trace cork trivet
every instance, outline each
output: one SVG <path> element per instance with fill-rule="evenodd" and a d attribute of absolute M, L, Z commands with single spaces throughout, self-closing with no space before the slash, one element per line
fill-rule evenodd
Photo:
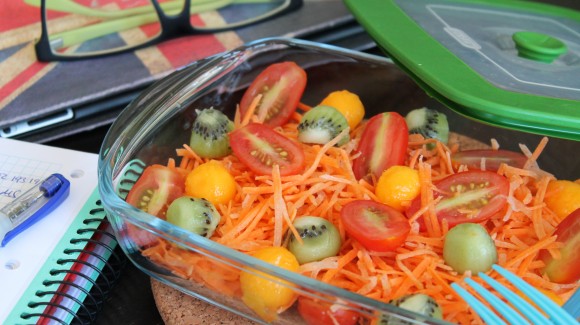
<path fill-rule="evenodd" d="M 226 324 L 247 325 L 256 323 L 238 315 L 183 293 L 160 282 L 151 278 L 151 285 L 154 299 L 160 314 L 166 325 L 186 325 L 209 324 Z M 480 149 L 489 148 L 490 146 L 474 139 L 453 133 L 450 133 L 449 144 L 459 143 L 462 150 L 473 149 Z"/>
<path fill-rule="evenodd" d="M 155 302 L 159 312 L 163 320 L 166 325 L 173 325 L 224 324 L 248 325 L 256 323 L 238 315 L 191 296 L 185 294 L 154 279 L 151 279 L 151 286 Z"/>

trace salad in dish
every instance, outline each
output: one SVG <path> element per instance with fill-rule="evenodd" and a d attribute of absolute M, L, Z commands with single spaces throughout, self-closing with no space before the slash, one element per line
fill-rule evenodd
<path fill-rule="evenodd" d="M 540 169 L 536 161 L 549 140 L 545 138 L 533 149 L 521 144 L 521 152 L 505 151 L 492 139 L 489 145 L 477 143 L 478 149 L 465 150 L 465 144 L 474 141 L 451 132 L 443 114 L 428 108 L 418 108 L 405 116 L 389 111 L 365 118 L 364 102 L 347 90 L 336 90 L 312 105 L 300 102 L 307 80 L 306 72 L 292 61 L 271 65 L 258 75 L 242 97 L 234 117 L 225 116 L 219 108 L 200 108 L 194 121 L 190 140 L 162 165 L 147 166 L 127 196 L 127 202 L 149 213 L 187 230 L 280 267 L 364 296 L 432 317 L 458 323 L 482 322 L 449 285 L 483 271 L 492 275 L 491 265 L 496 263 L 515 273 L 559 303 L 565 302 L 580 284 L 580 181 L 559 180 Z M 225 295 L 239 299 L 262 319 L 271 322 L 292 307 L 309 324 L 353 324 L 365 321 L 356 311 L 299 294 L 290 283 L 284 285 L 249 271 L 218 263 L 129 225 L 129 234 L 140 247 L 143 255 L 179 276 L 205 285 Z M 389 322 L 388 316 L 376 315 L 374 322 Z"/>

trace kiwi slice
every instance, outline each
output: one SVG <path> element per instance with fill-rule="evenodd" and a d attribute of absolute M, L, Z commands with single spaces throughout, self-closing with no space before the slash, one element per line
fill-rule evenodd
<path fill-rule="evenodd" d="M 212 203 L 205 199 L 201 198 L 196 198 L 188 196 L 184 196 L 174 200 L 170 205 L 167 211 L 167 221 L 177 226 L 202 236 L 209 238 L 212 236 L 219 223 L 221 216 Z"/>
<path fill-rule="evenodd" d="M 445 236 L 443 250 L 443 258 L 446 264 L 451 267 L 458 273 L 463 274 L 468 270 L 473 274 L 489 271 L 494 263 L 497 263 L 498 256 L 495 242 L 489 234 L 485 227 L 477 223 L 466 222 L 458 225 L 449 230 Z"/>
<path fill-rule="evenodd" d="M 445 144 L 448 142 L 449 132 L 449 127 L 446 115 L 436 110 L 424 107 L 410 111 L 405 118 L 410 134 L 420 134 L 424 136 L 422 137 L 436 139 Z M 429 147 L 431 149 L 435 146 L 431 144 Z"/>
<path fill-rule="evenodd" d="M 330 106 L 320 105 L 313 108 L 304 114 L 298 126 L 298 140 L 304 143 L 321 144 L 325 144 L 327 143 L 339 135 L 344 129 L 349 128 L 346 118 L 336 109 Z M 336 146 L 341 146 L 350 140 L 350 136 L 347 134 L 340 139 Z"/>
<path fill-rule="evenodd" d="M 438 303 L 431 297 L 425 294 L 420 293 L 416 293 L 403 296 L 390 302 L 392 304 L 403 309 L 407 310 L 430 317 L 438 319 L 442 319 L 442 310 Z M 401 318 L 396 317 L 392 315 L 386 316 L 387 315 L 382 315 L 380 324 L 397 325 L 418 324 L 416 323 L 424 321 L 424 319 L 417 319 L 414 321 L 407 321 Z"/>
<path fill-rule="evenodd" d="M 197 117 L 192 126 L 192 131 L 189 144 L 193 151 L 203 158 L 221 158 L 231 153 L 231 146 L 230 148 L 228 133 L 234 129 L 234 124 L 225 114 L 218 110 L 211 108 L 207 108 L 202 110 L 196 110 Z"/>
<path fill-rule="evenodd" d="M 294 254 L 300 264 L 321 260 L 327 257 L 336 256 L 340 250 L 341 242 L 341 237 L 336 227 L 329 221 L 320 217 L 308 216 L 304 216 L 295 219 L 293 224 L 301 238 L 302 242 L 297 239 L 292 232 L 289 233 L 288 250 Z"/>

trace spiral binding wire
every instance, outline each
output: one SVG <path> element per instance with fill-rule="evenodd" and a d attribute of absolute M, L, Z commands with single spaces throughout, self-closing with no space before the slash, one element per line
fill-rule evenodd
<path fill-rule="evenodd" d="M 77 238 L 70 241 L 71 245 L 80 244 L 85 248 L 79 249 L 65 249 L 64 254 L 78 256 L 77 258 L 62 258 L 57 261 L 57 265 L 62 265 L 63 269 L 55 269 L 50 271 L 51 276 L 65 275 L 61 280 L 46 280 L 42 283 L 48 288 L 53 288 L 58 284 L 58 290 L 40 290 L 36 292 L 36 297 L 41 298 L 48 295 L 52 297 L 50 301 L 31 301 L 27 306 L 31 308 L 45 307 L 41 313 L 25 313 L 20 316 L 25 321 L 33 321 L 37 319 L 40 324 L 52 322 L 67 324 L 65 321 L 54 316 L 54 310 L 61 310 L 72 316 L 71 324 L 90 324 L 94 322 L 98 313 L 102 308 L 104 301 L 118 279 L 128 260 L 121 250 L 113 234 L 105 230 L 110 226 L 101 203 L 99 199 L 95 204 L 98 208 L 91 209 L 89 213 L 92 217 L 87 218 L 82 223 L 88 227 L 76 230 L 78 235 L 91 234 L 90 238 Z M 94 281 L 90 276 L 74 269 L 74 266 L 86 266 L 98 274 Z M 92 284 L 89 292 L 82 286 L 69 279 L 81 278 Z M 67 293 L 72 287 L 87 296 L 82 301 Z M 91 256 L 99 260 L 104 264 L 102 269 L 82 259 Z M 96 247 L 101 247 L 110 254 L 108 259 L 94 252 Z M 68 308 L 61 303 L 63 298 L 73 302 L 77 308 Z"/>
<path fill-rule="evenodd" d="M 138 159 L 136 159 L 129 162 L 122 173 L 123 176 L 119 183 L 117 187 L 117 193 L 121 198 L 125 199 L 128 193 L 133 186 L 136 182 L 143 172 L 146 166 L 144 162 Z"/>
<path fill-rule="evenodd" d="M 115 284 L 127 262 L 127 258 L 121 250 L 114 235 L 106 230 L 109 226 L 101 200 L 97 200 L 94 205 L 98 208 L 91 209 L 88 213 L 92 216 L 82 221 L 85 227 L 76 231 L 81 237 L 69 241 L 71 245 L 81 245 L 83 249 L 69 248 L 65 249 L 63 253 L 67 255 L 78 256 L 77 258 L 61 258 L 56 262 L 64 268 L 51 270 L 49 275 L 60 278 L 57 280 L 46 280 L 42 283 L 48 288 L 58 286 L 58 290 L 41 290 L 36 292 L 36 297 L 52 296 L 51 300 L 47 302 L 43 301 L 33 301 L 28 304 L 29 308 L 44 307 L 42 313 L 37 312 L 22 314 L 21 318 L 26 321 L 33 321 L 38 319 L 40 324 L 55 322 L 62 324 L 67 324 L 65 321 L 54 316 L 54 311 L 58 309 L 72 316 L 71 324 L 92 324 L 103 306 L 104 301 Z M 134 160 L 128 163 L 118 187 L 118 195 L 124 199 L 145 168 L 145 164 L 139 160 Z M 99 274 L 94 280 L 83 272 L 79 272 L 72 268 L 76 266 L 84 266 Z M 86 296 L 83 301 L 67 294 L 69 288 L 75 288 Z M 72 278 L 82 278 L 92 285 L 89 292 L 82 286 L 70 280 Z M 89 256 L 95 258 L 104 264 L 100 268 L 80 258 Z M 100 247 L 107 251 L 110 255 L 107 259 L 94 251 L 94 247 Z M 79 308 L 68 308 L 60 303 L 64 299 L 69 299 Z M 90 238 L 84 238 L 86 234 L 91 234 Z M 64 278 L 57 277 L 64 274 Z M 110 245 L 104 243 L 108 241 Z"/>

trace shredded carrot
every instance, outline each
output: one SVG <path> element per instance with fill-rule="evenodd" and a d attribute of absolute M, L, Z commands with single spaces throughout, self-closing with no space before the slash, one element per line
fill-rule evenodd
<path fill-rule="evenodd" d="M 260 94 L 254 98 L 250 104 L 241 121 L 237 127 L 239 127 L 247 125 L 251 120 L 254 115 L 262 97 L 262 95 Z"/>
<path fill-rule="evenodd" d="M 548 138 L 547 137 L 543 137 L 538 146 L 534 151 L 530 157 L 528 157 L 528 161 L 525 166 L 525 167 L 529 167 L 532 162 L 537 161 L 538 158 L 541 153 L 545 148 L 548 142 Z"/>
<path fill-rule="evenodd" d="M 301 144 L 306 160 L 303 172 L 299 175 L 281 176 L 276 166 L 271 175 L 255 176 L 233 154 L 222 159 L 238 184 L 238 192 L 229 204 L 216 207 L 223 217 L 218 228 L 211 239 L 219 244 L 244 252 L 251 252 L 264 247 L 284 245 L 288 233 L 298 234 L 292 223 L 296 216 L 313 215 L 325 218 L 337 226 L 343 242 L 339 256 L 301 265 L 300 273 L 326 283 L 386 302 L 408 293 L 420 292 L 431 295 L 442 307 L 445 320 L 458 323 L 482 324 L 481 318 L 456 294 L 449 284 L 463 281 L 468 275 L 458 274 L 445 264 L 442 255 L 445 234 L 449 228 L 448 224 L 438 222 L 435 207 L 439 201 L 433 197 L 436 189 L 432 182 L 459 171 L 451 165 L 450 153 L 459 150 L 457 146 L 448 147 L 432 139 L 425 139 L 419 135 L 410 135 L 407 156 L 407 165 L 419 171 L 422 207 L 410 218 L 412 230 L 403 246 L 392 252 L 382 253 L 368 251 L 359 243 L 348 236 L 339 217 L 342 206 L 354 200 L 365 199 L 376 200 L 373 181 L 357 180 L 352 171 L 352 161 L 357 157 L 356 144 L 363 125 L 351 131 L 351 141 L 340 147 L 335 147 L 342 134 L 324 146 Z M 541 289 L 552 291 L 565 300 L 580 284 L 562 285 L 552 283 L 540 273 L 544 263 L 537 259 L 538 251 L 545 249 L 557 258 L 561 245 L 551 234 L 559 219 L 543 204 L 547 183 L 550 178 L 532 167 L 548 141 L 543 139 L 534 151 L 528 153 L 528 165 L 518 168 L 502 165 L 498 173 L 508 178 L 510 187 L 506 214 L 484 223 L 496 244 L 499 264 Z M 143 250 L 143 255 L 171 270 L 177 275 L 233 297 L 240 297 L 241 293 L 238 281 L 240 270 L 225 263 L 221 263 L 201 253 L 188 250 L 160 239 Z M 185 145 L 176 151 L 179 164 L 172 157 L 168 162 L 169 167 L 191 170 L 205 161 Z M 236 128 L 255 120 L 256 99 L 243 117 L 236 114 Z M 297 140 L 297 124 L 294 120 L 277 130 L 289 138 Z M 427 230 L 421 232 L 416 222 L 421 217 Z M 505 280 L 492 271 L 488 274 L 505 284 Z M 301 102 L 298 108 L 304 112 L 311 108 Z M 435 143 L 435 149 L 427 150 L 428 143 Z M 492 142 L 495 148 L 499 148 L 498 142 Z"/>
<path fill-rule="evenodd" d="M 431 181 L 431 165 L 421 162 L 419 165 L 419 177 L 421 184 L 421 198 L 422 206 L 427 208 L 426 214 L 424 215 L 426 228 L 428 233 L 432 237 L 440 237 L 441 235 L 439 225 L 435 211 L 435 206 L 433 202 L 433 185 Z"/>
<path fill-rule="evenodd" d="M 297 108 L 302 111 L 305 112 L 306 112 L 312 109 L 312 106 L 310 106 L 304 103 L 300 102 L 299 101 Z"/>

